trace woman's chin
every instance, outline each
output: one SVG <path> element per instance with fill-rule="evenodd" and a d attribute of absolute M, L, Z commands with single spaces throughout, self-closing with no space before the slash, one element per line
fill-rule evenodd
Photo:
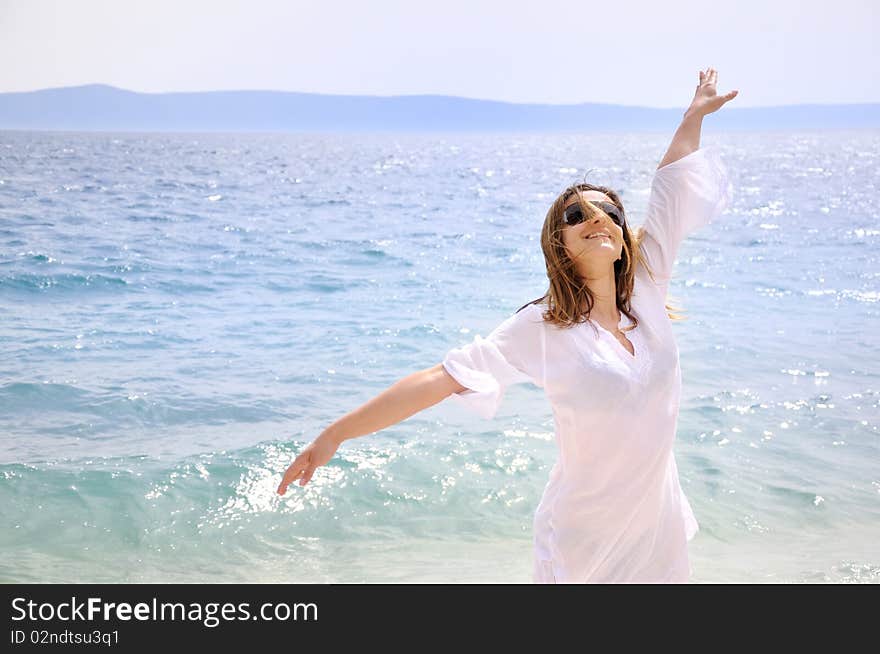
<path fill-rule="evenodd" d="M 606 259 L 613 262 L 615 260 L 620 257 L 620 248 L 610 243 L 603 243 L 593 247 L 589 247 L 583 251 L 582 258 L 587 258 L 592 261 Z"/>

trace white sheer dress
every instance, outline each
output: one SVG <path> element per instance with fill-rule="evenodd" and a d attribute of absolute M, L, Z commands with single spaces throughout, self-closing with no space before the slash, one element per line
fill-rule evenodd
<path fill-rule="evenodd" d="M 700 528 L 681 488 L 673 450 L 680 401 L 681 379 L 678 348 L 664 305 L 667 287 L 679 247 L 686 236 L 712 221 L 730 203 L 730 182 L 716 150 L 704 147 L 655 171 L 643 227 L 642 251 L 656 277 L 653 282 L 642 266 L 636 270 L 632 309 L 639 321 L 637 329 L 625 333 L 634 347 L 634 356 L 610 333 L 597 324 L 598 336 L 589 322 L 564 330 L 542 321 L 543 306 L 530 305 L 506 319 L 487 336 L 450 350 L 442 362 L 447 372 L 469 389 L 451 397 L 485 418 L 493 418 L 510 384 L 529 382 L 543 389 L 553 409 L 557 456 L 534 516 L 533 582 L 541 583 L 687 583 L 691 573 L 687 544 Z M 632 323 L 623 315 L 620 327 Z"/>

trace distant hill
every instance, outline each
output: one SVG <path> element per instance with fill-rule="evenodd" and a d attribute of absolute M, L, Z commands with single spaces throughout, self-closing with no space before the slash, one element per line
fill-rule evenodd
<path fill-rule="evenodd" d="M 408 131 L 497 131 L 514 132 L 670 130 L 678 123 L 684 110 L 589 103 L 569 105 L 521 104 L 437 95 L 381 96 L 331 95 L 273 91 L 217 91 L 207 92 L 139 93 L 99 84 L 16 93 L 0 93 L 0 129 L 130 131 L 293 131 L 297 132 Z M 806 129 L 880 127 L 880 104 L 799 105 L 759 108 L 737 108 L 734 102 L 708 118 L 717 130 Z"/>

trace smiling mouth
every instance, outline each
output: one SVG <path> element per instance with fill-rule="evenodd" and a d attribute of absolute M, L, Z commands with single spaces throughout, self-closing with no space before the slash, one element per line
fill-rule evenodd
<path fill-rule="evenodd" d="M 603 233 L 599 233 L 601 234 L 595 234 L 584 238 L 587 240 L 602 238 L 606 238 L 610 240 L 611 236 Z"/>

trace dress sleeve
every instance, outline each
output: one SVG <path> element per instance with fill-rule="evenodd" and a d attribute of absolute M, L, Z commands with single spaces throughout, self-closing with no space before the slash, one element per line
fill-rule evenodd
<path fill-rule="evenodd" d="M 656 283 L 665 289 L 672 275 L 673 266 L 680 244 L 688 235 L 709 224 L 729 205 L 732 194 L 732 187 L 725 167 L 716 149 L 712 147 L 699 149 L 658 169 L 653 178 L 643 230 L 641 250 L 655 278 Z"/>
<path fill-rule="evenodd" d="M 449 350 L 441 363 L 448 373 L 468 390 L 452 395 L 459 403 L 486 419 L 495 417 L 508 385 L 530 382 L 543 388 L 544 374 L 543 353 L 546 347 L 539 311 L 531 306 L 511 316 L 499 325 L 484 338 L 477 334 L 472 342 Z"/>

